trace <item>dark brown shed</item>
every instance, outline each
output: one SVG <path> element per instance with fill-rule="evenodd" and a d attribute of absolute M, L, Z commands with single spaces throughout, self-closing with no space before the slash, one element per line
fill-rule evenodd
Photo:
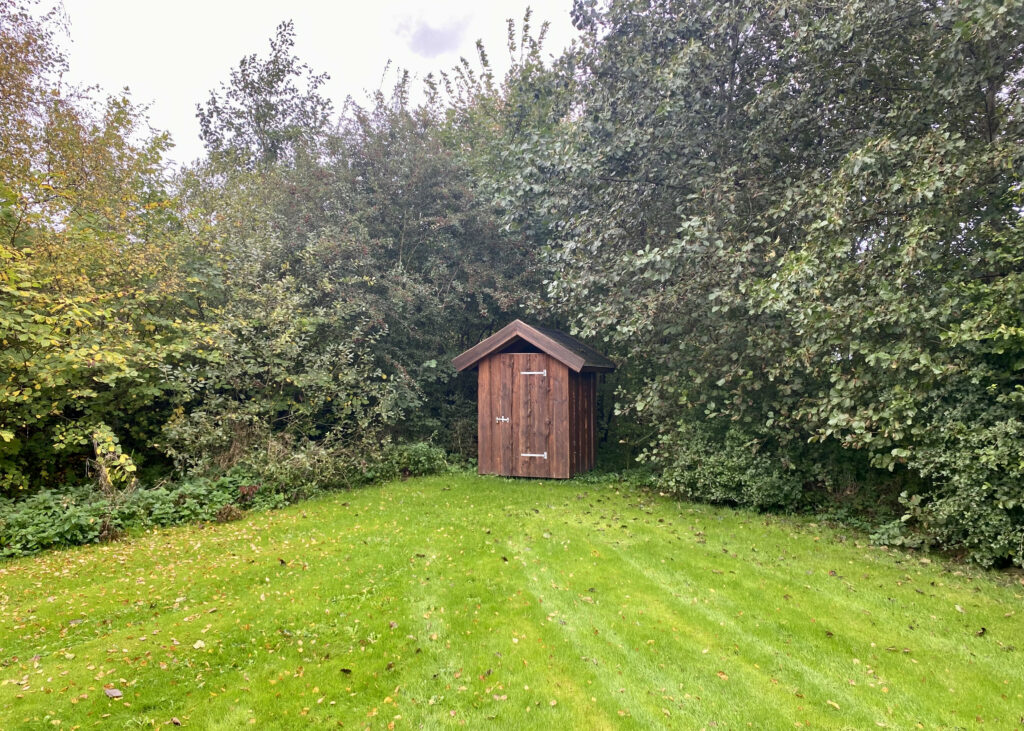
<path fill-rule="evenodd" d="M 528 477 L 567 478 L 594 468 L 596 447 L 596 392 L 597 374 L 614 370 L 614 363 L 574 337 L 556 330 L 533 326 L 516 320 L 452 360 L 457 371 L 478 367 L 478 473 Z"/>

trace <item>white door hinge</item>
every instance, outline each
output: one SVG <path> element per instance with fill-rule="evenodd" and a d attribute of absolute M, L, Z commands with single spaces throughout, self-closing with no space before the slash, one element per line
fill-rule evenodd
<path fill-rule="evenodd" d="M 539 458 L 548 459 L 548 454 L 545 450 L 545 452 L 541 454 L 526 453 L 522 453 L 521 456 L 522 457 Z"/>

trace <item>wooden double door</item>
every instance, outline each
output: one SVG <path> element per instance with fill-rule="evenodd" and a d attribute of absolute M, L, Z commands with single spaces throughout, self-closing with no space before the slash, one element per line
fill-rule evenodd
<path fill-rule="evenodd" d="M 569 449 L 569 372 L 565 365 L 544 353 L 507 353 L 491 355 L 480 362 L 478 378 L 479 417 L 478 428 L 478 471 L 483 474 L 531 477 L 570 478 Z"/>

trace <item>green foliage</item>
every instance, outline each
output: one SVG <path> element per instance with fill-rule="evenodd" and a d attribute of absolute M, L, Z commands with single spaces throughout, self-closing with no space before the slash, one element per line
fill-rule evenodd
<path fill-rule="evenodd" d="M 382 461 L 395 471 L 395 475 L 404 478 L 415 476 L 427 476 L 444 472 L 450 468 L 448 454 L 440 447 L 424 442 L 413 443 L 394 445 L 386 451 Z"/>
<path fill-rule="evenodd" d="M 65 63 L 53 44 L 54 16 L 40 19 L 15 2 L 6 2 L 1 50 L 12 65 L 5 67 L 0 248 L 0 374 L 0 438 L 1 494 L 25 493 L 90 475 L 111 501 L 127 497 L 141 468 L 151 482 L 173 465 L 181 475 L 216 477 L 236 465 L 294 498 L 318 490 L 426 468 L 390 442 L 436 438 L 467 454 L 475 441 L 475 407 L 471 379 L 456 379 L 448 359 L 502 323 L 526 296 L 530 274 L 519 247 L 506 245 L 492 208 L 482 203 L 468 175 L 470 165 L 440 111 L 411 105 L 407 75 L 389 97 L 379 93 L 367 109 L 350 104 L 337 126 L 319 89 L 327 75 L 315 74 L 293 55 L 294 31 L 290 22 L 279 26 L 268 56 L 247 55 L 198 113 L 210 156 L 169 183 L 163 165 L 169 139 L 143 131 L 143 112 L 123 97 L 95 105 L 85 93 L 61 94 L 56 83 Z"/>
<path fill-rule="evenodd" d="M 150 446 L 166 411 L 166 388 L 160 372 L 186 349 L 193 330 L 178 303 L 190 285 L 177 275 L 181 245 L 164 178 L 162 155 L 170 143 L 165 136 L 145 132 L 142 111 L 125 98 L 113 97 L 99 104 L 80 92 L 65 93 L 57 82 L 65 63 L 53 46 L 52 15 L 39 19 L 20 5 L 4 2 L 0 40 L 4 76 L 0 166 L 0 496 L 82 478 L 92 466 L 102 486 L 128 485 L 138 464 L 149 458 L 160 459 Z"/>
<path fill-rule="evenodd" d="M 238 469 L 214 479 L 193 478 L 177 483 L 139 489 L 119 500 L 97 494 L 91 485 L 40 491 L 18 501 L 0 500 L 0 557 L 26 555 L 47 549 L 74 546 L 119 538 L 127 531 L 205 521 L 215 521 L 226 505 L 248 510 L 279 508 L 289 504 L 293 497 L 268 485 L 254 485 L 254 476 Z"/>
<path fill-rule="evenodd" d="M 477 194 L 460 148 L 437 111 L 410 104 L 409 79 L 403 75 L 390 95 L 378 93 L 367 108 L 348 104 L 336 133 L 320 134 L 318 156 L 292 156 L 245 171 L 229 158 L 216 157 L 188 173 L 183 183 L 191 214 L 188 225 L 215 239 L 223 292 L 211 298 L 217 312 L 209 312 L 223 334 L 214 335 L 210 355 L 223 359 L 223 367 L 210 363 L 178 371 L 183 382 L 202 380 L 213 399 L 170 426 L 168 443 L 180 465 L 208 461 L 237 441 L 231 432 L 273 419 L 269 434 L 283 430 L 316 443 L 327 436 L 332 424 L 358 423 L 363 443 L 350 448 L 352 455 L 371 455 L 385 435 L 399 442 L 436 439 L 449 449 L 471 454 L 475 439 L 475 402 L 471 379 L 456 377 L 449 359 L 503 323 L 526 297 L 531 275 L 522 248 L 501 233 L 496 214 Z M 341 441 L 303 454 L 314 462 L 336 455 Z M 218 398 L 236 399 L 247 406 L 224 420 Z M 218 390 L 208 388 L 218 378 L 204 369 L 234 368 Z M 285 348 L 280 332 L 303 331 Z M 248 377 L 269 392 L 256 399 Z M 207 397 L 188 385 L 198 405 Z M 319 425 L 312 429 L 294 425 L 307 419 Z M 348 483 L 353 477 L 336 474 L 331 480 Z M 327 394 L 333 402 L 329 409 L 318 405 Z M 357 413 L 343 414 L 341 407 L 351 403 Z M 322 368 L 297 375 L 288 369 Z"/>
<path fill-rule="evenodd" d="M 294 23 L 286 20 L 277 27 L 275 37 L 270 40 L 270 55 L 264 60 L 253 54 L 244 57 L 231 73 L 230 83 L 221 85 L 220 91 L 213 91 L 205 105 L 197 105 L 200 134 L 209 152 L 217 156 L 225 156 L 234 164 L 250 167 L 292 160 L 299 155 L 315 154 L 319 140 L 330 124 L 332 103 L 317 91 L 330 78 L 325 74 L 315 74 L 291 52 L 294 47 Z"/>
<path fill-rule="evenodd" d="M 0 557 L 25 555 L 53 547 L 65 547 L 99 541 L 105 526 L 122 527 L 122 515 L 110 513 L 108 501 L 87 488 L 57 492 L 44 490 L 17 502 L 0 501 Z"/>
<path fill-rule="evenodd" d="M 1024 553 L 1024 421 L 1019 415 L 1019 386 L 1009 405 L 1004 403 L 995 408 L 984 398 L 958 391 L 962 401 L 947 400 L 944 408 L 936 414 L 935 421 L 940 427 L 917 447 L 907 462 L 929 481 L 931 488 L 901 495 L 901 502 L 906 508 L 901 535 L 922 542 L 930 542 L 959 551 L 986 565 L 1006 563 L 1010 557 L 1019 559 Z"/>
<path fill-rule="evenodd" d="M 1024 9 L 1019 2 L 818 4 L 617 1 L 575 3 L 574 15 L 583 39 L 555 68 L 571 104 L 556 125 L 534 123 L 534 135 L 506 152 L 528 163 L 501 183 L 520 208 L 511 218 L 551 221 L 547 288 L 552 302 L 585 337 L 604 338 L 625 366 L 618 412 L 639 419 L 651 435 L 647 455 L 671 483 L 695 494 L 753 504 L 791 505 L 837 489 L 836 464 L 870 492 L 881 486 L 922 496 L 920 509 L 906 512 L 906 535 L 968 553 L 978 562 L 1020 560 L 1020 514 L 1004 506 L 1019 499 L 1019 440 L 1013 437 L 1023 404 L 1014 395 L 1021 384 L 1021 201 L 1024 125 L 1020 91 L 1024 70 Z M 537 80 L 540 97 L 559 85 Z"/>
<path fill-rule="evenodd" d="M 177 483 L 138 490 L 123 509 L 126 515 L 125 522 L 136 528 L 163 527 L 180 524 L 215 520 L 225 505 L 233 505 L 252 510 L 279 508 L 289 503 L 288 496 L 262 485 L 253 486 L 253 476 L 238 469 L 214 479 L 193 478 Z M 245 488 L 254 486 L 255 490 L 250 496 Z"/>
<path fill-rule="evenodd" d="M 245 510 L 278 509 L 321 491 L 436 474 L 450 470 L 449 456 L 443 449 L 426 443 L 366 447 L 360 456 L 331 449 L 331 439 L 319 442 L 307 442 L 295 450 L 271 446 L 266 453 L 245 452 L 237 465 L 216 477 L 193 476 L 175 483 L 162 483 L 117 494 L 100 494 L 90 485 L 40 491 L 17 501 L 0 499 L 0 557 L 26 555 L 50 548 L 67 547 L 117 538 L 128 531 L 223 519 L 226 505 Z"/>
<path fill-rule="evenodd" d="M 376 365 L 371 348 L 381 335 L 356 306 L 342 302 L 319 307 L 315 301 L 319 293 L 290 276 L 276 282 L 254 283 L 251 292 L 240 292 L 216 324 L 206 342 L 193 351 L 194 362 L 168 372 L 183 404 L 165 427 L 162 447 L 183 470 L 203 473 L 225 469 L 258 453 L 272 460 L 282 456 L 294 462 L 311 456 L 306 443 L 324 442 L 319 452 L 336 461 L 345 455 L 352 464 L 380 444 L 384 428 L 401 414 L 402 386 Z M 310 261 L 336 267 L 338 260 L 309 253 Z"/>
<path fill-rule="evenodd" d="M 337 117 L 321 92 L 325 79 L 294 56 L 294 26 L 279 25 L 268 56 L 247 55 L 197 112 L 209 156 L 170 180 L 163 159 L 171 141 L 146 129 L 144 111 L 122 96 L 99 101 L 59 83 L 66 64 L 53 41 L 59 20 L 16 0 L 0 0 L 0 467 L 0 498 L 93 478 L 103 495 L 109 529 L 118 530 L 122 506 L 149 499 L 154 516 L 208 518 L 226 505 L 215 481 L 243 473 L 264 494 L 287 502 L 317 491 L 443 468 L 446 452 L 472 455 L 476 420 L 472 378 L 455 376 L 448 359 L 523 312 L 604 344 L 623 366 L 611 382 L 617 401 L 598 421 L 622 460 L 640 457 L 675 494 L 762 509 L 807 508 L 872 524 L 881 543 L 949 548 L 986 565 L 1024 561 L 1024 178 L 1024 7 L 1019 0 L 822 3 L 685 0 L 576 0 L 572 13 L 581 38 L 553 64 L 541 56 L 546 29 L 509 23 L 510 71 L 497 80 L 486 53 L 428 81 L 425 103 L 414 104 L 408 73 L 364 107 L 350 101 Z M 25 528 L 24 546 L 95 540 L 88 508 L 52 535 Z M 139 487 L 173 468 L 190 486 L 174 498 Z M 48 493 L 32 505 L 51 517 L 60 498 Z"/>
<path fill-rule="evenodd" d="M 787 467 L 770 449 L 762 450 L 762 441 L 733 427 L 728 429 L 724 435 L 706 433 L 708 427 L 700 422 L 683 420 L 642 457 L 647 460 L 657 462 L 661 467 L 661 484 L 666 488 L 688 499 L 765 509 L 793 509 L 800 503 L 802 486 L 805 479 L 790 463 Z"/>

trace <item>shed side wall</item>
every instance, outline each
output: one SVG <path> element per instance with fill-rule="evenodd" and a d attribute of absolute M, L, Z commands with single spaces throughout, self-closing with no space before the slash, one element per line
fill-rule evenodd
<path fill-rule="evenodd" d="M 570 474 L 574 475 L 593 469 L 596 463 L 596 374 L 590 371 L 571 375 L 569 392 L 570 398 L 569 408 L 570 418 Z"/>

